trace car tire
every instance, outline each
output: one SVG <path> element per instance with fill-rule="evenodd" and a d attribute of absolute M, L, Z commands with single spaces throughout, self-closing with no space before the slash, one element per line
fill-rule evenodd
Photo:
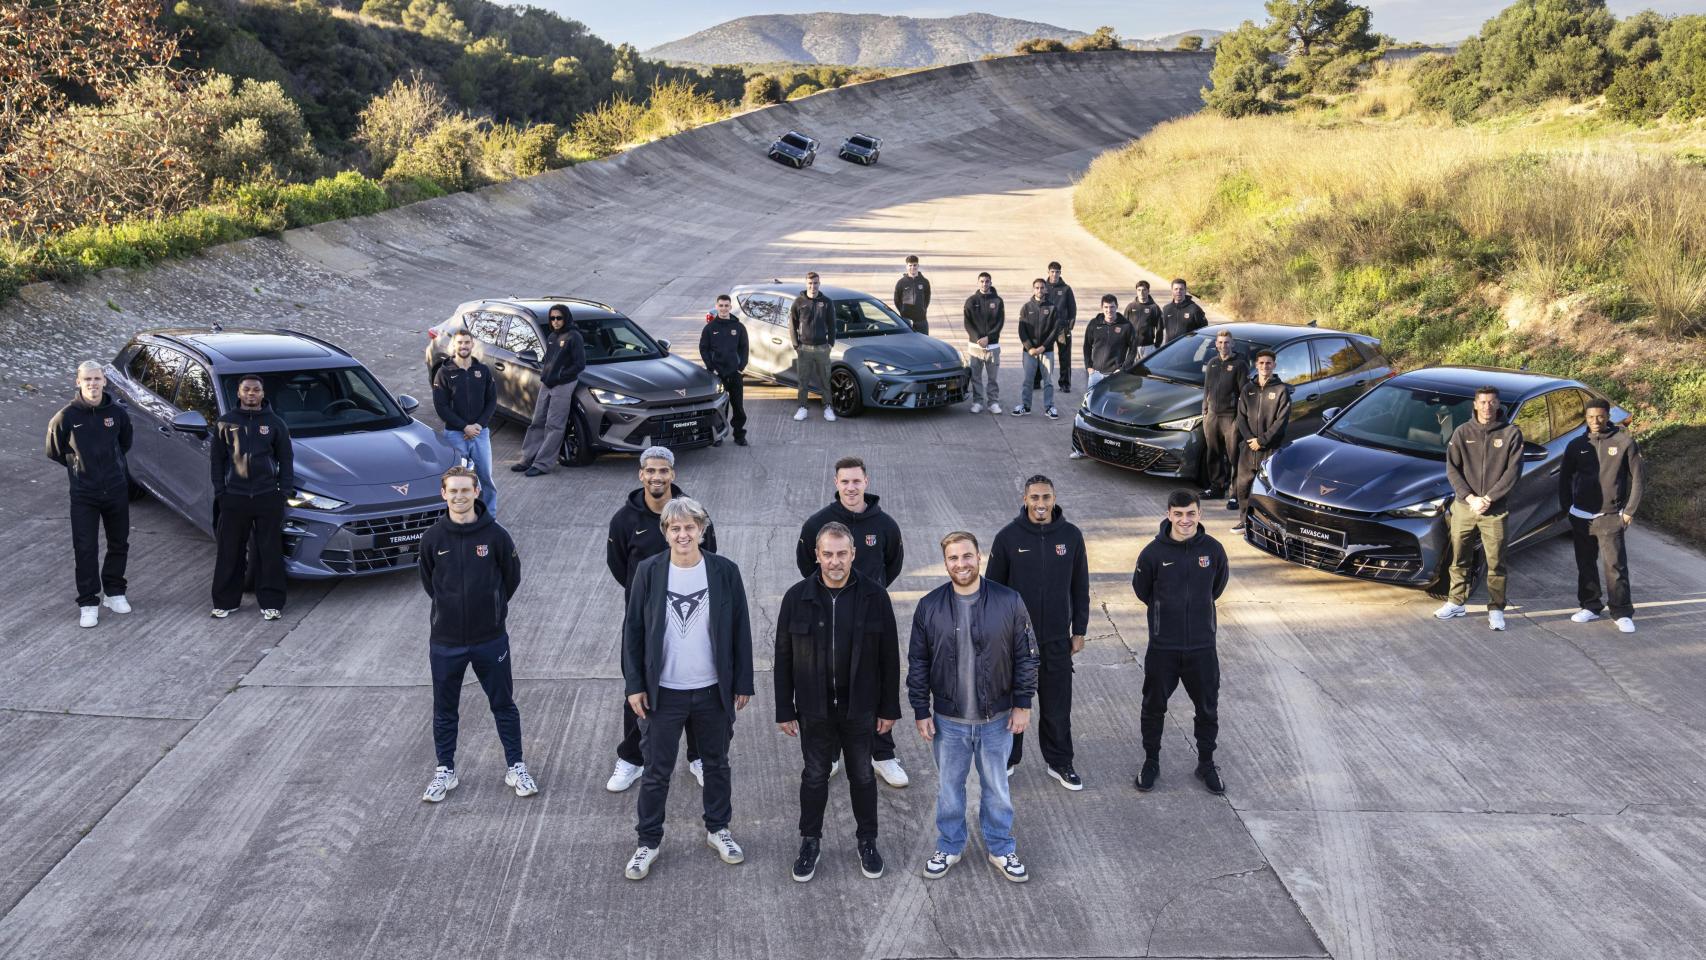
<path fill-rule="evenodd" d="M 838 417 L 856 417 L 862 414 L 865 408 L 861 385 L 856 375 L 847 367 L 836 367 L 831 372 L 829 385 L 830 405 Z"/>
<path fill-rule="evenodd" d="M 587 424 L 583 411 L 577 405 L 572 412 L 568 429 L 565 433 L 562 447 L 559 454 L 558 463 L 570 467 L 583 467 L 591 464 L 595 456 L 590 429 Z"/>

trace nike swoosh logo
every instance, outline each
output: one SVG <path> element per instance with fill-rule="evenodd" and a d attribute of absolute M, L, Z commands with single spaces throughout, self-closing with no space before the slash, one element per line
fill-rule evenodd
<path fill-rule="evenodd" d="M 1019 548 L 1017 552 L 1022 553 L 1026 552 L 1030 552 L 1028 548 Z"/>
<path fill-rule="evenodd" d="M 1162 566 L 1168 566 L 1173 565 L 1173 562 L 1164 562 L 1163 561 Z"/>
<path fill-rule="evenodd" d="M 635 531 L 635 536 L 640 536 L 644 535 L 645 531 L 646 530 L 643 529 Z"/>
<path fill-rule="evenodd" d="M 442 556 L 447 554 L 451 551 L 447 550 L 441 550 L 437 552 L 437 555 Z"/>
<path fill-rule="evenodd" d="M 504 654 L 497 658 L 497 662 L 503 662 L 507 656 L 508 650 Z"/>

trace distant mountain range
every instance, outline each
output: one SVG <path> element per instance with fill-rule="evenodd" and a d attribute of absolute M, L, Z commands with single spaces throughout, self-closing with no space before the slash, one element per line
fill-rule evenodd
<path fill-rule="evenodd" d="M 832 64 L 872 67 L 926 67 L 976 60 L 987 54 L 1009 54 L 1020 41 L 1041 36 L 1070 42 L 1085 33 L 1044 23 L 980 14 L 928 19 L 871 14 L 814 13 L 748 16 L 732 20 L 643 52 L 646 58 L 681 63 L 719 64 L 784 62 Z"/>
<path fill-rule="evenodd" d="M 1151 38 L 1125 40 L 1126 46 L 1132 49 L 1152 49 L 1169 50 L 1176 49 L 1179 41 L 1184 37 L 1194 35 L 1203 38 L 1205 48 L 1211 45 L 1219 37 L 1228 31 L 1204 28 L 1187 30 Z"/>

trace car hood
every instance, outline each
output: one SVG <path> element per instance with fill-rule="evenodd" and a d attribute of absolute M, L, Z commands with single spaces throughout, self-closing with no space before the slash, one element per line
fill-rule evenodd
<path fill-rule="evenodd" d="M 803 155 L 809 148 L 799 147 L 778 140 L 772 143 L 771 150 L 795 155 Z"/>
<path fill-rule="evenodd" d="M 1451 491 L 1442 461 L 1385 449 L 1349 443 L 1319 433 L 1298 439 L 1276 452 L 1267 465 L 1269 485 L 1283 494 L 1338 508 L 1367 513 L 1380 512 L 1448 495 Z"/>
<path fill-rule="evenodd" d="M 1175 383 L 1137 374 L 1117 374 L 1100 381 L 1089 393 L 1088 412 L 1098 417 L 1120 423 L 1142 426 L 1151 426 L 1200 414 L 1203 400 L 1203 387 L 1194 385 Z"/>
<path fill-rule="evenodd" d="M 673 354 L 658 358 L 586 366 L 581 378 L 581 384 L 586 387 L 612 390 L 650 403 L 679 403 L 712 398 L 716 395 L 717 380 L 709 371 Z"/>
<path fill-rule="evenodd" d="M 851 152 L 866 154 L 873 152 L 875 148 L 859 145 L 849 141 L 842 144 L 842 149 Z"/>
<path fill-rule="evenodd" d="M 962 365 L 959 352 L 944 342 L 923 334 L 908 332 L 855 338 L 838 341 L 836 352 L 849 363 L 858 363 L 868 360 L 895 365 L 912 372 L 959 369 Z"/>
<path fill-rule="evenodd" d="M 293 443 L 294 463 L 297 485 L 302 488 L 401 483 L 440 475 L 454 463 L 452 455 L 437 433 L 419 421 L 411 420 L 408 425 L 387 430 L 295 439 Z"/>

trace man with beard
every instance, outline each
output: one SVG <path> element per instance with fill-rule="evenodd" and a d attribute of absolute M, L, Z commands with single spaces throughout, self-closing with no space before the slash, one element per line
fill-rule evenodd
<path fill-rule="evenodd" d="M 255 540 L 255 596 L 265 620 L 279 620 L 287 593 L 283 546 L 283 521 L 286 499 L 295 492 L 292 441 L 284 421 L 266 404 L 262 377 L 249 373 L 240 379 L 237 390 L 239 407 L 220 416 L 214 423 L 210 440 L 210 461 L 215 510 L 216 558 L 212 588 L 213 618 L 225 618 L 240 605 L 250 538 Z"/>
<path fill-rule="evenodd" d="M 1205 381 L 1201 423 L 1205 444 L 1202 478 L 1205 484 L 1202 496 L 1211 499 L 1224 497 L 1231 484 L 1234 466 L 1238 462 L 1237 421 L 1238 406 L 1244 385 L 1250 380 L 1246 359 L 1234 348 L 1231 334 L 1222 328 L 1215 336 L 1215 352 L 1204 365 Z"/>
<path fill-rule="evenodd" d="M 127 411 L 105 392 L 106 380 L 101 364 L 93 360 L 81 362 L 76 371 L 77 392 L 73 400 L 52 417 L 46 432 L 45 456 L 66 468 L 69 482 L 71 526 L 80 627 L 97 627 L 101 605 L 123 615 L 132 611 L 126 597 L 126 570 L 128 550 L 129 477 L 126 457 L 132 442 L 132 427 Z M 104 527 L 107 546 L 104 563 L 99 554 L 100 534 Z"/>
<path fill-rule="evenodd" d="M 434 407 L 445 427 L 443 439 L 457 457 L 472 464 L 479 477 L 483 499 L 489 512 L 496 514 L 497 494 L 491 473 L 492 461 L 489 427 L 496 412 L 497 390 L 490 369 L 474 356 L 476 338 L 467 329 L 453 333 L 451 358 L 441 365 L 432 383 Z"/>
<path fill-rule="evenodd" d="M 1578 610 L 1570 619 L 1579 624 L 1601 619 L 1601 563 L 1610 603 L 1610 613 L 1621 633 L 1635 633 L 1624 533 L 1633 521 L 1644 491 L 1644 463 L 1639 445 L 1627 430 L 1611 423 L 1610 404 L 1597 396 L 1586 401 L 1584 413 L 1588 431 L 1570 442 L 1565 451 L 1559 478 L 1559 503 L 1569 516 L 1578 574 Z"/>

